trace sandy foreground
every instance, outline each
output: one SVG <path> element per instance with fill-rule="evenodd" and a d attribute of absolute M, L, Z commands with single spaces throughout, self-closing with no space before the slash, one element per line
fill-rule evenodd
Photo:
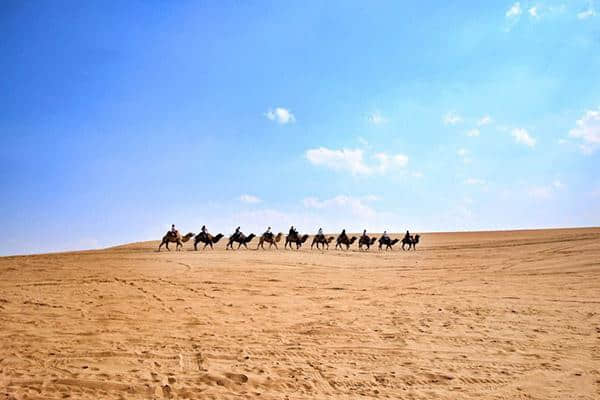
<path fill-rule="evenodd" d="M 359 252 L 354 244 L 351 251 L 290 251 L 224 251 L 224 239 L 214 251 L 193 252 L 189 242 L 181 252 L 155 252 L 158 242 L 138 243 L 100 251 L 0 258 L 0 399 L 134 399 L 138 398 L 267 399 L 383 398 L 398 399 L 600 399 L 600 228 L 476 233 L 425 234 L 417 251 Z"/>

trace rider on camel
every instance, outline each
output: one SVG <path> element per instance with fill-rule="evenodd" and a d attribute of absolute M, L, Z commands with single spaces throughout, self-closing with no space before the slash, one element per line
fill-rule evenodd
<path fill-rule="evenodd" d="M 347 242 L 348 238 L 346 234 L 346 230 L 344 229 L 343 229 L 340 235 L 340 238 L 346 240 Z"/>
<path fill-rule="evenodd" d="M 269 226 L 266 231 L 265 231 L 263 235 L 264 237 L 268 237 L 272 238 L 273 237 L 273 233 L 271 231 L 271 227 Z"/>

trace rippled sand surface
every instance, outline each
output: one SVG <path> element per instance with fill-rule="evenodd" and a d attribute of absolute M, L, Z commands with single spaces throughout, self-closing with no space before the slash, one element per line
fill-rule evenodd
<path fill-rule="evenodd" d="M 359 252 L 354 245 L 351 251 L 225 250 L 221 241 L 215 250 L 193 252 L 189 242 L 181 252 L 155 252 L 158 242 L 139 243 L 98 251 L 0 258 L 0 399 L 212 399 L 323 399 L 327 398 L 450 399 L 600 399 L 600 228 L 472 233 L 424 234 L 416 252 L 388 251 Z"/>

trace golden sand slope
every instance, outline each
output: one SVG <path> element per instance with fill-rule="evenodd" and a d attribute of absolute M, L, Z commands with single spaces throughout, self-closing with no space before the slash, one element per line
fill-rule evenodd
<path fill-rule="evenodd" d="M 141 243 L 103 251 L 0 258 L 0 399 L 197 398 L 323 399 L 327 398 L 454 399 L 600 399 L 600 229 L 588 229 L 424 235 L 417 252 L 299 251 L 225 251 L 223 242 L 216 251 L 192 252 L 188 242 L 182 252 L 154 252 L 158 242 Z"/>

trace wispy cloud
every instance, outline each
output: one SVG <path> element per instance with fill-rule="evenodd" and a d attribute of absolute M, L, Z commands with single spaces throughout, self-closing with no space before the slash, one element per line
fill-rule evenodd
<path fill-rule="evenodd" d="M 443 116 L 443 123 L 446 125 L 455 125 L 461 123 L 463 119 L 460 115 L 455 112 L 452 111 L 447 113 Z"/>
<path fill-rule="evenodd" d="M 308 197 L 303 200 L 303 203 L 306 208 L 325 209 L 347 209 L 352 215 L 360 217 L 371 217 L 375 215 L 375 210 L 365 203 L 363 199 L 345 195 L 339 195 L 333 198 L 321 200 L 315 197 Z"/>
<path fill-rule="evenodd" d="M 488 115 L 484 115 L 484 116 L 480 118 L 477 122 L 477 126 L 479 127 L 483 126 L 488 125 L 493 121 L 491 117 Z"/>
<path fill-rule="evenodd" d="M 245 203 L 254 204 L 260 203 L 262 200 L 258 197 L 253 195 L 247 194 L 242 194 L 239 199 L 243 202 Z"/>
<path fill-rule="evenodd" d="M 522 10 L 521 7 L 520 2 L 516 2 L 506 11 L 505 16 L 508 18 L 512 19 L 516 18 L 522 14 Z"/>
<path fill-rule="evenodd" d="M 470 137 L 476 137 L 480 136 L 480 130 L 476 128 L 472 129 L 471 129 L 466 132 L 466 135 Z"/>
<path fill-rule="evenodd" d="M 542 185 L 532 186 L 527 189 L 528 196 L 534 199 L 539 200 L 545 200 L 549 199 L 555 195 L 558 191 L 562 191 L 566 188 L 565 184 L 559 180 L 555 180 L 551 183 L 546 185 Z"/>
<path fill-rule="evenodd" d="M 463 163 L 467 164 L 471 162 L 470 154 L 469 150 L 468 150 L 464 148 L 460 148 L 457 152 L 457 155 L 462 159 Z"/>
<path fill-rule="evenodd" d="M 527 131 L 526 129 L 522 128 L 516 128 L 512 130 L 511 134 L 514 138 L 517 143 L 526 145 L 527 146 L 531 148 L 535 146 L 536 144 L 536 139 L 531 136 Z"/>
<path fill-rule="evenodd" d="M 381 152 L 371 155 L 375 162 L 369 163 L 365 161 L 364 151 L 361 149 L 331 149 L 324 147 L 306 150 L 306 157 L 313 165 L 322 166 L 338 171 L 348 171 L 355 175 L 368 175 L 376 173 L 384 174 L 389 171 L 394 169 L 403 168 L 407 165 L 409 160 L 407 156 L 402 154 L 389 154 Z"/>
<path fill-rule="evenodd" d="M 266 118 L 272 121 L 275 121 L 280 124 L 285 124 L 292 123 L 296 121 L 294 114 L 290 110 L 280 107 L 278 107 L 271 111 L 271 109 L 264 114 Z"/>
<path fill-rule="evenodd" d="M 379 164 L 375 169 L 381 173 L 386 173 L 389 169 L 398 168 L 404 168 L 408 163 L 408 157 L 402 154 L 390 155 L 383 153 L 378 153 L 374 155 L 374 158 L 378 160 Z"/>
<path fill-rule="evenodd" d="M 577 14 L 577 18 L 581 20 L 587 19 L 595 16 L 596 12 L 594 8 L 593 3 L 590 1 L 587 8 Z"/>
<path fill-rule="evenodd" d="M 470 177 L 465 180 L 464 183 L 468 185 L 485 185 L 486 183 L 485 179 L 484 181 L 483 179 Z"/>
<path fill-rule="evenodd" d="M 324 147 L 318 147 L 320 148 L 306 150 L 306 158 L 313 164 L 319 166 L 324 166 L 338 171 L 347 170 L 354 174 L 367 174 L 371 173 L 371 168 L 364 163 L 363 150 L 359 149 L 341 149 L 337 150 Z"/>
<path fill-rule="evenodd" d="M 384 124 L 388 122 L 388 119 L 382 115 L 379 111 L 374 111 L 368 115 L 368 121 L 375 125 L 379 125 Z"/>
<path fill-rule="evenodd" d="M 531 17 L 535 18 L 539 18 L 538 10 L 538 6 L 533 6 L 529 8 L 528 12 Z"/>
<path fill-rule="evenodd" d="M 600 146 L 600 107 L 596 110 L 588 110 L 584 113 L 583 117 L 576 121 L 576 127 L 569 131 L 569 137 L 570 137 L 580 140 L 580 148 L 584 154 L 593 154 Z"/>

